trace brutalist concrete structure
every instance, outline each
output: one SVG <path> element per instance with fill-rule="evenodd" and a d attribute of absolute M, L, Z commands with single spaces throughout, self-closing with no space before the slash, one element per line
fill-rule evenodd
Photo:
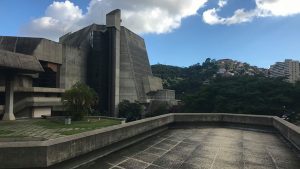
<path fill-rule="evenodd" d="M 176 103 L 175 98 L 172 91 L 163 89 L 161 79 L 153 76 L 149 62 L 147 51 L 144 40 L 139 36 L 125 27 L 121 26 L 121 10 L 115 10 L 106 15 L 106 25 L 101 25 L 93 24 L 75 32 L 64 35 L 56 42 L 42 38 L 20 37 L 10 37 L 0 36 L 0 49 L 16 53 L 20 53 L 37 57 L 45 72 L 37 74 L 21 74 L 15 81 L 27 82 L 25 86 L 21 83 L 18 87 L 25 88 L 31 88 L 30 91 L 43 90 L 37 94 L 33 93 L 32 95 L 42 97 L 48 97 L 51 92 L 52 99 L 59 98 L 64 89 L 70 89 L 76 82 L 83 82 L 95 89 L 99 96 L 100 100 L 98 108 L 101 112 L 107 112 L 107 115 L 114 116 L 118 116 L 118 103 L 123 100 L 128 100 L 132 102 L 137 101 L 141 103 L 149 103 L 152 99 L 170 100 L 170 103 Z M 4 85 L 5 80 L 0 77 L 0 94 L 1 92 L 1 81 Z M 166 98 L 160 98 L 164 95 L 160 93 L 165 93 Z M 14 102 L 20 102 L 23 98 Z M 155 97 L 156 93 L 160 97 Z M 147 95 L 151 92 L 151 96 Z"/>

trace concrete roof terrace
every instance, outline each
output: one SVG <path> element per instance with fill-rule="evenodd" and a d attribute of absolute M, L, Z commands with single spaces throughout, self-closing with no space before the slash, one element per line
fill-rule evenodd
<path fill-rule="evenodd" d="M 179 129 L 171 129 L 143 141 L 135 145 L 94 161 L 78 169 L 107 169 L 111 168 L 128 169 L 299 169 L 300 165 L 300 158 L 290 149 L 279 135 L 275 133 L 271 133 L 233 128 L 215 127 L 203 127 L 199 128 Z"/>
<path fill-rule="evenodd" d="M 187 114 L 179 113 L 177 114 L 168 114 L 96 130 L 56 139 L 43 141 L 13 142 L 0 142 L 0 154 L 5 154 L 5 156 L 0 156 L 0 168 L 32 168 L 69 169 L 73 168 L 82 169 L 111 168 L 118 169 L 190 169 L 205 168 L 214 169 L 238 168 L 245 169 L 252 168 L 256 169 L 260 168 L 265 169 L 296 169 L 300 168 L 299 148 L 300 142 L 300 128 L 277 117 L 271 116 L 244 115 L 236 114 L 212 113 L 201 113 Z"/>

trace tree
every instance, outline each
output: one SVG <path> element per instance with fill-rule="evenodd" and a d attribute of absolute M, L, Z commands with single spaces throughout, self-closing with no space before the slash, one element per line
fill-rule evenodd
<path fill-rule="evenodd" d="M 120 102 L 118 108 L 119 106 L 119 117 L 124 118 L 126 118 L 127 123 L 128 122 L 137 120 L 141 119 L 143 110 L 143 106 L 137 102 L 131 103 L 127 100 L 123 100 L 125 101 Z"/>
<path fill-rule="evenodd" d="M 279 79 L 274 79 L 262 77 L 238 76 L 240 77 L 222 78 L 218 78 L 212 81 L 210 85 L 206 86 L 202 86 L 197 90 L 192 93 L 186 93 L 182 100 L 186 103 L 185 110 L 187 112 L 213 112 L 258 114 L 282 116 L 282 106 L 286 106 L 291 111 L 299 112 L 299 104 L 297 104 L 297 100 L 299 100 L 299 88 L 297 88 L 297 84 L 293 86 L 293 85 Z"/>
<path fill-rule="evenodd" d="M 72 117 L 73 120 L 82 120 L 84 116 L 88 114 L 92 109 L 92 106 L 96 105 L 98 102 L 98 98 L 97 94 L 93 89 L 86 85 L 82 83 L 78 82 L 63 94 L 62 100 L 64 105 L 66 106 L 67 110 Z"/>

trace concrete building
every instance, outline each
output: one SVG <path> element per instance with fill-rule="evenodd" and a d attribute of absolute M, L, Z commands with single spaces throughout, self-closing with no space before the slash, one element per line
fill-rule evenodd
<path fill-rule="evenodd" d="M 75 32 L 64 35 L 56 42 L 41 38 L 0 36 L 0 49 L 12 53 L 28 55 L 37 58 L 42 67 L 45 72 L 40 73 L 30 74 L 22 72 L 13 80 L 19 82 L 15 86 L 15 94 L 18 99 L 14 99 L 15 115 L 36 117 L 44 114 L 50 114 L 54 105 L 60 105 L 60 97 L 64 90 L 69 89 L 77 82 L 82 82 L 87 84 L 94 89 L 98 93 L 100 100 L 98 110 L 102 112 L 107 112 L 107 115 L 118 116 L 118 103 L 123 100 L 136 101 L 143 103 L 150 102 L 155 94 L 159 95 L 158 99 L 165 100 L 175 101 L 175 97 L 165 94 L 166 98 L 161 98 L 163 93 L 173 93 L 172 91 L 163 89 L 161 79 L 153 76 L 152 73 L 144 40 L 139 36 L 125 27 L 121 26 L 121 10 L 115 10 L 106 15 L 106 25 L 101 25 L 93 24 Z M 5 99 L 4 94 L 5 89 L 0 87 L 0 108 L 4 106 Z M 1 75 L 0 80 L 0 86 L 4 86 L 5 80 Z M 4 57 L 0 54 L 0 60 Z M 151 96 L 147 95 L 151 92 Z"/>
<path fill-rule="evenodd" d="M 287 59 L 283 62 L 277 62 L 273 65 L 271 65 L 269 70 L 270 76 L 271 77 L 286 77 L 288 82 L 293 83 L 300 80 L 300 65 L 299 61 L 288 59 Z"/>

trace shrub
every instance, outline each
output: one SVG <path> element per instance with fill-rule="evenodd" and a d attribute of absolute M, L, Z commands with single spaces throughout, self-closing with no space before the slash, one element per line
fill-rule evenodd
<path fill-rule="evenodd" d="M 72 117 L 73 120 L 82 120 L 84 116 L 88 114 L 88 112 L 92 111 L 92 106 L 96 105 L 98 102 L 98 98 L 97 94 L 93 89 L 86 85 L 79 82 L 74 85 L 70 89 L 65 92 L 62 98 L 63 104 L 66 106 L 67 110 Z"/>
<path fill-rule="evenodd" d="M 127 123 L 128 122 L 137 120 L 141 119 L 143 110 L 142 104 L 141 106 L 138 102 L 131 103 L 127 100 L 123 100 L 125 101 L 120 102 L 118 108 L 119 106 L 119 117 L 124 118 L 126 118 Z"/>
<path fill-rule="evenodd" d="M 169 113 L 170 106 L 168 102 L 166 101 L 152 101 L 149 106 L 148 109 L 148 113 L 147 111 L 146 117 L 152 117 L 161 115 Z"/>

